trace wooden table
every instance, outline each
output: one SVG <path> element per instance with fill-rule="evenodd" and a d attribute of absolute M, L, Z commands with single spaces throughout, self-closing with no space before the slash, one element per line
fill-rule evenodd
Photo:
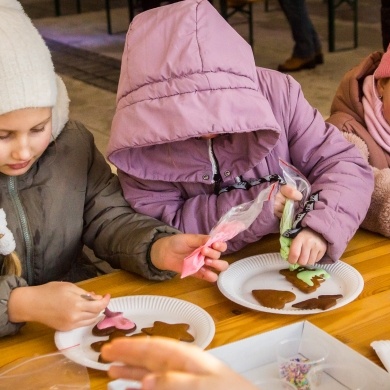
<path fill-rule="evenodd" d="M 357 269 L 363 276 L 365 283 L 364 290 L 356 300 L 345 306 L 331 311 L 310 315 L 283 315 L 253 311 L 227 300 L 220 292 L 216 285 L 192 278 L 181 279 L 177 277 L 172 280 L 164 282 L 152 282 L 135 275 L 120 271 L 79 283 L 82 288 L 102 294 L 109 292 L 114 297 L 130 295 L 164 295 L 189 301 L 205 309 L 214 319 L 216 326 L 216 334 L 208 349 L 219 346 L 299 321 L 308 320 L 377 364 L 382 366 L 370 344 L 373 340 L 390 339 L 390 241 L 382 236 L 359 230 L 346 249 L 342 259 Z M 56 351 L 54 340 L 54 331 L 40 324 L 28 323 L 19 335 L 0 339 L 0 367 L 19 358 L 48 353 Z M 279 251 L 278 235 L 274 235 L 248 246 L 239 252 L 224 257 L 228 262 L 258 254 Z M 109 379 L 104 371 L 89 369 L 92 390 L 105 390 Z"/>

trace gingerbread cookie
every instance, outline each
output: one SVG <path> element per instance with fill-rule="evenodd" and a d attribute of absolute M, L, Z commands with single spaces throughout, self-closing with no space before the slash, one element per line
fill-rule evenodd
<path fill-rule="evenodd" d="M 161 336 L 176 339 L 181 341 L 192 342 L 194 341 L 194 337 L 186 331 L 189 329 L 189 325 L 185 323 L 181 323 L 171 324 L 160 321 L 155 321 L 153 327 L 143 328 L 141 330 L 142 332 L 150 336 Z"/>
<path fill-rule="evenodd" d="M 113 363 L 110 361 L 108 361 L 104 359 L 103 358 L 101 355 L 101 353 L 98 358 L 98 362 L 100 363 L 107 364 Z"/>
<path fill-rule="evenodd" d="M 320 299 L 329 298 L 333 298 L 337 300 L 338 299 L 343 297 L 343 295 L 341 294 L 334 294 L 332 295 L 319 295 L 318 298 Z"/>
<path fill-rule="evenodd" d="M 252 290 L 252 294 L 254 297 L 261 305 L 265 307 L 279 309 L 283 309 L 286 303 L 290 302 L 295 300 L 296 296 L 295 294 L 289 291 L 284 291 L 268 289 L 261 289 L 257 290 Z"/>
<path fill-rule="evenodd" d="M 293 304 L 292 307 L 302 309 L 317 309 L 326 310 L 336 305 L 338 299 L 343 297 L 343 295 L 339 294 L 335 294 L 337 295 L 321 295 L 317 297 L 319 298 L 313 298 Z"/>
<path fill-rule="evenodd" d="M 116 329 L 126 334 L 133 332 L 136 328 L 136 324 L 131 321 L 131 320 L 124 318 L 122 312 L 113 312 L 106 308 L 104 312 L 105 317 L 94 326 L 92 330 L 92 334 L 96 336 L 106 336 L 112 334 Z"/>
<path fill-rule="evenodd" d="M 93 342 L 90 346 L 92 350 L 96 352 L 100 352 L 103 345 L 110 342 L 110 340 L 106 339 L 108 340 L 103 340 L 95 342 Z"/>
<path fill-rule="evenodd" d="M 283 275 L 286 279 L 301 291 L 305 293 L 311 293 L 317 290 L 317 289 L 323 281 L 331 276 L 324 270 L 319 268 L 314 268 L 312 269 L 304 267 L 300 267 L 294 270 L 286 269 L 279 270 L 279 273 Z"/>
<path fill-rule="evenodd" d="M 115 330 L 110 334 L 108 339 L 95 342 L 90 345 L 92 349 L 96 352 L 100 352 L 103 345 L 107 343 L 108 343 L 115 338 L 122 337 L 126 337 L 126 333 L 123 333 L 125 332 L 119 330 Z"/>

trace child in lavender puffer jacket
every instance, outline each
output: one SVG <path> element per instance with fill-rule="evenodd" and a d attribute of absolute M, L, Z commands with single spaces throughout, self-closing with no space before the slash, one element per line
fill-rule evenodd
<path fill-rule="evenodd" d="M 187 0 L 140 13 L 132 22 L 127 35 L 117 96 L 117 109 L 113 120 L 107 158 L 118 167 L 118 173 L 126 199 L 135 210 L 152 216 L 185 232 L 209 233 L 221 216 L 234 206 L 253 200 L 268 183 L 259 179 L 274 174 L 282 175 L 279 158 L 296 167 L 311 183 L 314 206 L 300 222 L 300 231 L 291 244 L 288 261 L 292 263 L 313 264 L 325 256 L 332 261 L 339 259 L 367 212 L 373 188 L 373 175 L 371 169 L 355 147 L 349 143 L 333 125 L 325 123 L 320 113 L 306 101 L 299 85 L 291 76 L 267 69 L 256 67 L 251 48 L 206 0 Z M 262 212 L 249 228 L 228 241 L 228 251 L 235 251 L 271 233 L 279 232 L 280 216 L 272 200 L 265 203 Z"/>

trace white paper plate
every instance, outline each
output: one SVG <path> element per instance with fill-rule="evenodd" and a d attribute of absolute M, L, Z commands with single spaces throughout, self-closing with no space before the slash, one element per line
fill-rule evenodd
<path fill-rule="evenodd" d="M 190 325 L 188 332 L 194 336 L 195 340 L 193 344 L 195 344 L 202 348 L 206 348 L 213 338 L 215 333 L 215 325 L 211 316 L 204 310 L 198 306 L 189 302 L 171 297 L 147 295 L 137 295 L 110 299 L 109 310 L 123 312 L 123 315 L 131 320 L 136 324 L 137 328 L 133 334 L 141 332 L 141 328 L 153 326 L 154 321 L 161 321 L 169 323 L 186 323 Z M 75 329 L 67 332 L 55 332 L 55 343 L 57 347 L 65 356 L 74 361 L 85 366 L 101 370 L 108 370 L 110 364 L 105 364 L 98 362 L 99 353 L 92 350 L 90 346 L 93 342 L 109 339 L 107 337 L 99 337 L 92 335 L 92 326 Z M 99 319 L 103 318 L 103 314 Z"/>
<path fill-rule="evenodd" d="M 279 270 L 288 267 L 288 263 L 280 257 L 278 252 L 254 256 L 240 260 L 230 265 L 228 269 L 220 274 L 218 280 L 218 286 L 221 292 L 230 300 L 248 308 L 260 311 L 281 314 L 311 314 L 323 312 L 321 309 L 303 309 L 293 308 L 292 304 L 322 295 L 342 294 L 343 298 L 337 299 L 337 304 L 328 310 L 332 310 L 341 307 L 354 300 L 361 292 L 364 286 L 364 282 L 362 277 L 358 271 L 351 266 L 339 260 L 339 261 L 333 264 L 322 264 L 315 267 L 324 269 L 329 273 L 331 277 L 325 280 L 315 292 L 309 294 L 303 293 L 286 280 L 284 276 L 279 274 Z M 257 302 L 251 292 L 256 289 L 270 289 L 292 291 L 296 296 L 295 301 L 286 304 L 283 309 L 276 309 L 264 307 Z"/>

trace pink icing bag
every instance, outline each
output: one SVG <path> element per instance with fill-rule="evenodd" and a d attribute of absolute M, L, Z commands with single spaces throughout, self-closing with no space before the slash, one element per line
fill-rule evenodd
<path fill-rule="evenodd" d="M 234 222 L 229 222 L 223 225 L 218 225 L 218 232 L 214 235 L 202 246 L 201 246 L 184 259 L 183 267 L 182 269 L 181 278 L 188 276 L 197 272 L 204 264 L 205 256 L 201 254 L 202 248 L 206 247 L 210 247 L 213 243 L 218 242 L 224 242 L 229 240 L 240 232 L 245 230 L 245 226 L 242 222 L 236 221 L 232 221 Z"/>
<path fill-rule="evenodd" d="M 222 217 L 211 231 L 209 240 L 203 245 L 195 250 L 188 256 L 184 260 L 181 274 L 181 278 L 194 274 L 205 264 L 205 256 L 201 254 L 201 250 L 205 247 L 209 247 L 214 243 L 220 241 L 225 242 L 236 236 L 236 235 L 245 230 L 250 226 L 260 213 L 262 209 L 264 201 L 268 201 L 271 197 L 272 193 L 276 187 L 277 183 L 275 183 L 263 190 L 262 190 L 254 200 L 234 207 Z"/>

